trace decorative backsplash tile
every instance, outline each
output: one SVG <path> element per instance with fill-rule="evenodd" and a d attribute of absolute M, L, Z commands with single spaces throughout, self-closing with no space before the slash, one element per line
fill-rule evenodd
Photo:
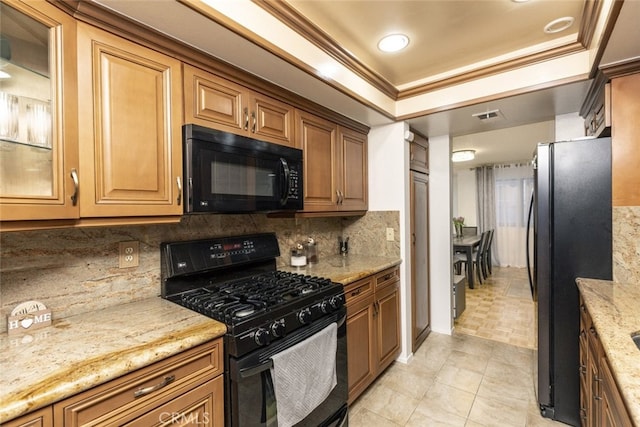
<path fill-rule="evenodd" d="M 316 240 L 319 257 L 337 254 L 338 248 L 338 236 L 350 236 L 350 254 L 356 254 L 399 257 L 399 211 L 369 212 L 364 217 L 351 217 L 288 219 L 270 218 L 263 214 L 239 215 L 186 215 L 179 224 L 70 229 L 0 233 L 0 332 L 6 331 L 7 314 L 19 303 L 31 300 L 39 300 L 52 310 L 54 319 L 88 312 L 102 307 L 160 295 L 160 261 L 159 246 L 161 242 L 197 239 L 228 235 L 236 235 L 263 232 L 276 232 L 282 256 L 277 260 L 278 266 L 289 265 L 289 249 L 297 242 L 305 242 L 309 236 Z M 118 242 L 138 240 L 140 246 L 139 267 L 118 269 Z M 385 227 L 394 227 L 396 242 L 386 242 Z"/>
<path fill-rule="evenodd" d="M 613 207 L 613 270 L 614 280 L 623 283 L 635 284 L 640 286 L 640 206 L 623 207 Z"/>

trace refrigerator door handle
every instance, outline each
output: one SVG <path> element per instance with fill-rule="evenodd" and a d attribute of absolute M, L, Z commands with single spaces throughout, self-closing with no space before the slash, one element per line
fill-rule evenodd
<path fill-rule="evenodd" d="M 533 300 L 536 301 L 534 290 L 534 286 L 532 274 L 532 269 L 530 257 L 531 257 L 530 250 L 530 236 L 532 216 L 533 212 L 534 200 L 534 196 L 532 193 L 529 209 L 527 222 L 526 233 L 526 256 L 527 270 L 530 288 Z"/>

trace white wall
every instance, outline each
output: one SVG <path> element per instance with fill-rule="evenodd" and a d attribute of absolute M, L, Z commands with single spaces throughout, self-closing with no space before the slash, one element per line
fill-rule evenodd
<path fill-rule="evenodd" d="M 452 189 L 452 193 L 453 206 L 452 217 L 457 217 L 461 216 L 465 218 L 465 225 L 472 226 L 477 226 L 477 212 L 476 189 L 476 182 L 475 171 L 468 168 L 453 171 Z"/>
<path fill-rule="evenodd" d="M 579 138 L 585 136 L 584 119 L 579 114 L 578 112 L 555 116 L 555 141 L 561 141 Z"/>
<path fill-rule="evenodd" d="M 401 260 L 400 271 L 401 330 L 402 348 L 398 361 L 407 362 L 411 356 L 411 294 L 410 279 L 411 275 L 410 244 L 410 184 L 408 171 L 409 167 L 409 145 L 404 139 L 404 132 L 409 126 L 402 122 L 371 128 L 368 136 L 369 200 L 369 211 L 384 211 L 395 210 L 399 211 L 400 228 L 399 232 Z"/>
<path fill-rule="evenodd" d="M 451 335 L 453 328 L 452 303 L 452 241 L 451 224 L 452 212 L 451 191 L 452 173 L 450 160 L 451 146 L 452 141 L 449 135 L 429 137 L 429 237 L 430 253 L 431 319 L 432 331 Z"/>

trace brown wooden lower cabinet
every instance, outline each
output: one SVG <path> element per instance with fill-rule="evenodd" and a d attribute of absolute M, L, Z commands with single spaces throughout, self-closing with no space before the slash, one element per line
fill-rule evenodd
<path fill-rule="evenodd" d="M 399 267 L 394 267 L 344 286 L 345 287 L 347 314 L 347 335 L 349 404 L 353 402 L 397 357 L 400 351 L 399 286 Z"/>
<path fill-rule="evenodd" d="M 581 316 L 580 321 L 580 399 L 582 423 L 582 427 L 633 427 L 631 420 L 619 391 L 597 332 L 594 326 L 589 312 L 581 298 L 580 305 Z"/>
<path fill-rule="evenodd" d="M 193 348 L 75 395 L 49 406 L 15 419 L 3 425 L 11 427 L 62 426 L 68 427 L 85 426 L 137 426 L 144 427 L 160 425 L 195 425 L 209 427 L 224 427 L 223 347 L 221 338 Z"/>

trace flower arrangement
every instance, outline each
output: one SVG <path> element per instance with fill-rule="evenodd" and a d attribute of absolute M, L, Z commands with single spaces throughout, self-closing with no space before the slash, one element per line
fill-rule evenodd
<path fill-rule="evenodd" d="M 456 238 L 457 237 L 462 237 L 462 228 L 464 225 L 464 217 L 454 217 L 453 220 L 455 231 Z"/>

